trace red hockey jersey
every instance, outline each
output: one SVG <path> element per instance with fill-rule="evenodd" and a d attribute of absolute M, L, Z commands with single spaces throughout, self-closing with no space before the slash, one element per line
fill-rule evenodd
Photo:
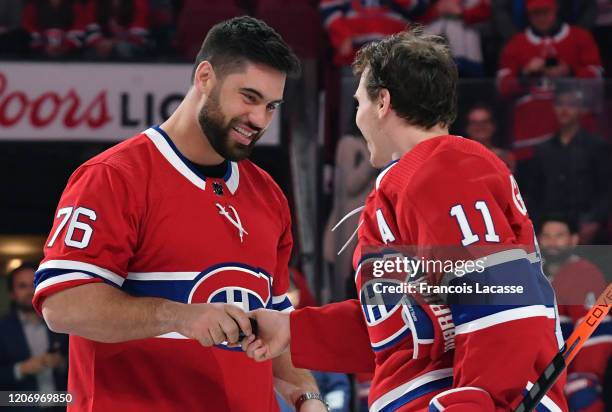
<path fill-rule="evenodd" d="M 367 1 L 361 0 L 320 0 L 320 9 L 323 25 L 329 35 L 330 42 L 337 51 L 342 47 L 345 42 L 349 41 L 352 46 L 352 52 L 345 55 L 336 52 L 334 62 L 338 65 L 350 65 L 354 59 L 356 51 L 367 43 L 404 30 L 409 22 L 405 16 L 418 11 L 422 6 L 420 0 Z"/>
<path fill-rule="evenodd" d="M 156 126 L 91 159 L 73 173 L 61 198 L 52 230 L 45 248 L 45 257 L 36 274 L 34 306 L 40 312 L 44 298 L 65 289 L 92 282 L 104 282 L 135 296 L 159 297 L 185 303 L 228 302 L 249 310 L 264 308 L 291 310 L 291 305 L 285 294 L 288 287 L 288 262 L 292 245 L 290 217 L 285 197 L 270 176 L 248 161 L 228 162 L 226 176 L 218 179 L 203 176 L 177 149 L 162 129 Z M 175 332 L 162 336 L 120 343 L 100 343 L 76 336 L 70 336 L 69 389 L 77 402 L 69 409 L 77 411 L 106 411 L 119 409 L 129 411 L 275 411 L 278 407 L 273 392 L 271 362 L 257 364 L 238 349 L 221 346 L 208 348 Z"/>
<path fill-rule="evenodd" d="M 361 215 L 359 231 L 359 243 L 355 252 L 356 280 L 361 299 L 293 312 L 291 316 L 292 358 L 296 366 L 352 372 L 375 370 L 369 401 L 370 411 L 398 411 L 439 410 L 450 403 L 459 408 L 466 408 L 475 398 L 483 411 L 487 404 L 502 412 L 514 406 L 559 350 L 562 344 L 552 289 L 542 272 L 533 229 L 516 183 L 505 165 L 494 154 L 478 143 L 455 136 L 440 136 L 421 143 L 382 171 Z M 466 274 L 460 281 L 483 283 L 490 286 L 521 285 L 526 289 L 523 295 L 500 295 L 441 303 L 420 305 L 411 296 L 394 304 L 369 304 L 370 292 L 362 267 L 373 257 L 362 253 L 374 246 L 396 249 L 399 245 L 438 246 L 493 246 L 500 252 L 481 258 L 489 260 L 483 273 Z M 562 411 L 567 409 L 562 391 L 564 379 L 560 380 L 540 405 L 539 410 Z"/>

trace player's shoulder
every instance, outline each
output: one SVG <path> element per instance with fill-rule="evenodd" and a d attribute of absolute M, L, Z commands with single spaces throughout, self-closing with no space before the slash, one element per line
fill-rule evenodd
<path fill-rule="evenodd" d="M 584 39 L 588 39 L 592 38 L 592 37 L 591 33 L 587 30 L 578 26 L 566 24 L 562 31 L 565 29 L 567 32 L 568 37 L 572 37 L 583 40 Z"/>
<path fill-rule="evenodd" d="M 269 173 L 248 159 L 238 161 L 239 171 L 241 175 L 241 181 L 246 181 L 259 192 L 262 192 L 266 194 L 272 195 L 281 202 L 286 203 L 287 201 L 283 192 L 278 184 Z"/>
<path fill-rule="evenodd" d="M 137 178 L 151 166 L 152 161 L 151 152 L 153 147 L 152 143 L 145 133 L 140 133 L 123 141 L 95 156 L 83 163 L 75 172 L 75 174 L 84 173 L 94 173 L 99 170 L 111 170 L 120 175 L 126 178 Z"/>
<path fill-rule="evenodd" d="M 517 33 L 509 39 L 505 46 L 504 45 L 504 49 L 514 49 L 526 43 L 530 43 L 529 38 L 530 34 L 529 29 L 526 29 L 522 31 Z"/>
<path fill-rule="evenodd" d="M 507 167 L 495 154 L 478 142 L 459 136 L 447 135 L 429 139 L 417 145 L 397 162 L 390 165 L 382 171 L 377 180 L 377 190 L 406 193 L 410 195 L 418 194 L 423 190 L 442 186 L 446 189 L 453 189 L 452 184 L 462 184 L 474 178 L 480 177 L 484 174 L 505 175 L 509 173 Z"/>

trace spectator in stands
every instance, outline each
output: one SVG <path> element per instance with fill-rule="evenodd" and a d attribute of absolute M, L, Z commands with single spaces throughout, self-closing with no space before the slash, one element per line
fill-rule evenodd
<path fill-rule="evenodd" d="M 525 0 L 496 0 L 492 2 L 493 12 L 493 20 L 495 28 L 504 41 L 508 41 L 513 36 L 527 27 L 527 11 L 525 5 Z M 594 24 L 597 11 L 597 0 L 559 0 L 559 13 L 561 21 L 581 27 L 585 29 L 591 29 Z"/>
<path fill-rule="evenodd" d="M 66 390 L 67 382 L 67 365 L 66 361 L 68 340 L 67 335 L 56 334 L 50 331 L 45 323 L 36 313 L 32 305 L 32 300 L 34 293 L 33 283 L 35 270 L 34 266 L 25 264 L 12 271 L 7 278 L 7 284 L 11 300 L 11 311 L 0 320 L 0 389 L 14 391 L 43 391 Z M 57 409 L 45 408 L 28 408 L 19 410 L 42 411 L 53 411 Z"/>
<path fill-rule="evenodd" d="M 73 57 L 81 51 L 86 19 L 81 2 L 76 0 L 30 0 L 23 12 L 23 27 L 31 34 L 30 47 L 35 56 L 57 59 Z"/>
<path fill-rule="evenodd" d="M 340 66 L 345 65 L 350 65 L 353 61 L 356 51 L 365 43 L 379 39 L 387 35 L 396 33 L 405 29 L 409 21 L 422 12 L 426 1 L 420 0 L 371 0 L 366 2 L 349 0 L 320 0 L 320 9 L 323 25 L 328 34 L 332 46 L 335 52 L 334 63 Z"/>
<path fill-rule="evenodd" d="M 592 306 L 597 298 L 607 286 L 601 271 L 586 259 L 577 255 L 575 249 L 578 242 L 577 226 L 572 220 L 562 215 L 551 215 L 542 219 L 538 237 L 544 259 L 544 270 L 551 280 L 557 299 L 560 320 L 564 338 L 567 339 L 576 325 Z M 565 391 L 570 408 L 573 412 L 587 412 L 604 411 L 601 388 L 607 364 L 612 354 L 612 319 L 608 316 L 587 342 L 569 367 L 568 381 Z"/>
<path fill-rule="evenodd" d="M 100 60 L 138 60 L 150 57 L 151 49 L 151 44 L 149 40 L 149 6 L 146 0 L 89 0 L 87 4 L 87 12 L 89 23 L 87 27 L 86 43 L 88 48 L 88 57 Z"/>
<path fill-rule="evenodd" d="M 528 189 L 530 212 L 535 218 L 553 213 L 560 213 L 578 222 L 581 244 L 590 244 L 596 239 L 607 219 L 610 207 L 610 154 L 608 144 L 601 139 L 586 132 L 580 125 L 580 118 L 583 111 L 582 93 L 574 88 L 558 90 L 554 106 L 560 130 L 549 140 L 536 147 Z"/>
<path fill-rule="evenodd" d="M 495 153 L 499 158 L 503 160 L 511 171 L 514 172 L 515 166 L 515 160 L 513 154 L 495 144 L 496 140 L 497 125 L 495 120 L 495 116 L 492 108 L 488 105 L 482 103 L 478 103 L 471 107 L 466 116 L 466 120 L 465 129 L 467 137 L 477 141 L 485 146 Z"/>
<path fill-rule="evenodd" d="M 28 47 L 29 35 L 22 27 L 22 16 L 24 0 L 4 0 L 0 2 L 0 57 L 8 56 L 13 57 L 23 53 Z"/>
<path fill-rule="evenodd" d="M 353 214 L 336 229 L 332 232 L 333 227 L 353 211 L 363 205 L 368 194 L 372 190 L 377 174 L 377 169 L 373 168 L 369 162 L 369 153 L 365 141 L 362 136 L 349 134 L 342 137 L 338 143 L 335 162 L 333 207 L 328 220 L 323 237 L 323 252 L 325 261 L 331 265 L 331 298 L 335 301 L 340 301 L 356 294 L 353 274 L 352 255 L 351 251 L 355 241 L 354 233 L 359 223 L 359 214 Z"/>
<path fill-rule="evenodd" d="M 498 84 L 501 94 L 508 96 L 515 96 L 528 92 L 531 85 L 540 86 L 542 79 L 554 79 L 566 77 L 597 78 L 601 76 L 601 65 L 598 48 L 589 32 L 580 28 L 562 22 L 557 19 L 557 6 L 555 0 L 526 0 L 529 26 L 525 31 L 514 36 L 503 50 L 498 75 Z"/>
<path fill-rule="evenodd" d="M 555 0 L 526 0 L 528 14 L 529 26 L 525 31 L 514 36 L 503 50 L 499 69 L 497 75 L 497 85 L 501 94 L 506 97 L 523 97 L 516 101 L 513 111 L 513 145 L 518 160 L 527 160 L 532 156 L 534 145 L 548 138 L 554 133 L 556 126 L 555 114 L 553 110 L 554 85 L 559 79 L 572 77 L 596 79 L 600 78 L 602 69 L 598 49 L 590 33 L 585 30 L 562 22 L 557 19 L 557 5 Z"/>
<path fill-rule="evenodd" d="M 448 41 L 454 58 L 457 64 L 460 76 L 465 77 L 482 77 L 484 73 L 480 34 L 475 25 L 486 21 L 490 18 L 491 12 L 490 0 L 435 0 L 424 15 L 417 20 L 426 25 L 425 32 L 444 36 Z"/>

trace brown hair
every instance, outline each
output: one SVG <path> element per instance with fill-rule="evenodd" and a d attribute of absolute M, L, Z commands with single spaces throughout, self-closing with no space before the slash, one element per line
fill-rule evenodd
<path fill-rule="evenodd" d="M 456 118 L 457 108 L 457 96 L 456 87 L 458 75 L 456 66 L 443 37 L 424 34 L 419 26 L 366 45 L 359 50 L 352 68 L 356 75 L 367 74 L 366 89 L 370 100 L 377 99 L 381 88 L 387 88 L 391 97 L 391 105 L 397 114 L 411 124 L 429 129 L 437 125 L 450 126 Z"/>

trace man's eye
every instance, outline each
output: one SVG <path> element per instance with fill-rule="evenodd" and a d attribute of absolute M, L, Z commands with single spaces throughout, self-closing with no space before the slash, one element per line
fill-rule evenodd
<path fill-rule="evenodd" d="M 268 104 L 266 108 L 267 110 L 271 112 L 276 110 L 278 108 L 278 104 Z"/>
<path fill-rule="evenodd" d="M 256 102 L 256 98 L 255 97 L 251 95 L 245 94 L 244 97 L 246 98 L 248 102 L 252 103 Z"/>

